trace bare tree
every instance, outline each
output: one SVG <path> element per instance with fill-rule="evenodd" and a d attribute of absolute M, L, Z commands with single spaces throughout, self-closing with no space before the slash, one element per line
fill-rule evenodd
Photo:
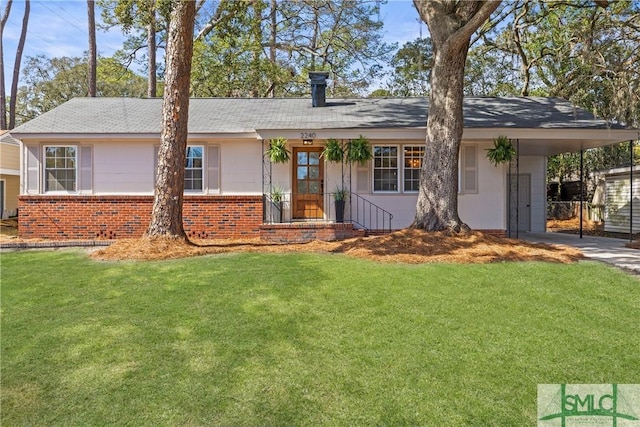
<path fill-rule="evenodd" d="M 158 163 L 154 199 L 150 224 L 146 234 L 151 237 L 168 237 L 186 240 L 182 219 L 182 215 L 188 124 L 189 94 L 191 63 L 193 52 L 193 33 L 195 17 L 195 2 L 188 0 L 176 0 L 173 4 L 169 26 L 166 56 L 165 88 L 163 97 L 161 143 L 158 155 Z"/>
<path fill-rule="evenodd" d="M 148 85 L 147 96 L 154 99 L 157 95 L 157 76 L 156 53 L 157 48 L 156 45 L 156 16 L 155 3 L 151 2 L 149 6 L 149 20 L 147 24 L 148 63 Z"/>
<path fill-rule="evenodd" d="M 488 18 L 499 5 L 501 0 L 485 1 L 414 0 L 414 4 L 423 20 L 429 28 L 433 44 L 434 62 L 431 77 L 426 142 L 426 151 L 421 170 L 419 190 L 414 227 L 431 231 L 450 230 L 456 232 L 465 231 L 470 228 L 460 220 L 458 212 L 458 160 L 463 128 L 463 92 L 465 63 L 472 35 Z"/>
<path fill-rule="evenodd" d="M 95 97 L 97 89 L 97 58 L 96 37 L 95 14 L 95 0 L 87 0 L 88 24 L 89 46 L 89 56 L 88 79 L 88 97 Z"/>
<path fill-rule="evenodd" d="M 6 4 L 5 9 L 0 19 L 0 99 L 0 129 L 4 130 L 7 129 L 6 93 L 5 82 L 4 65 L 3 42 L 3 35 L 5 26 L 9 16 L 12 4 L 12 0 L 8 0 Z"/>
<path fill-rule="evenodd" d="M 17 48 L 13 71 L 12 85 L 11 90 L 11 97 L 9 105 L 9 129 L 13 129 L 15 126 L 16 108 L 19 77 L 22 55 L 26 38 L 26 36 L 30 11 L 30 0 L 26 0 L 23 18 L 21 34 Z"/>

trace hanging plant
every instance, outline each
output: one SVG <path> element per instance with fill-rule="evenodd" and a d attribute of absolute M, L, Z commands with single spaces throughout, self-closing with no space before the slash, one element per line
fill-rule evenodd
<path fill-rule="evenodd" d="M 321 157 L 330 162 L 337 163 L 342 163 L 344 156 L 344 149 L 342 145 L 338 140 L 334 138 L 328 139 L 324 148 L 321 154 Z"/>
<path fill-rule="evenodd" d="M 271 139 L 269 142 L 269 147 L 266 153 L 272 163 L 287 163 L 290 158 L 290 152 L 286 149 L 287 139 L 280 137 L 279 138 Z"/>
<path fill-rule="evenodd" d="M 486 150 L 487 152 L 486 156 L 493 165 L 497 167 L 500 164 L 510 162 L 516 154 L 516 151 L 510 139 L 505 136 L 500 136 L 494 140 L 494 147 Z"/>
<path fill-rule="evenodd" d="M 347 160 L 351 163 L 358 163 L 364 165 L 366 161 L 370 160 L 373 156 L 370 144 L 368 139 L 361 135 L 357 139 L 352 140 L 347 143 Z"/>

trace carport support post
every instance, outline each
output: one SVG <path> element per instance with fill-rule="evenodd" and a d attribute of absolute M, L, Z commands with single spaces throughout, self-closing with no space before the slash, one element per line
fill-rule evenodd
<path fill-rule="evenodd" d="M 634 175 L 633 177 L 634 167 L 634 141 L 630 139 L 629 143 L 630 155 L 630 190 L 629 211 L 630 209 L 629 216 L 629 239 L 631 243 L 633 240 L 633 187 L 634 189 L 633 181 Z"/>
<path fill-rule="evenodd" d="M 579 236 L 581 240 L 583 237 L 583 210 L 584 188 L 583 180 L 584 178 L 584 150 L 581 150 L 580 153 L 580 209 L 579 218 L 580 222 L 579 231 Z"/>

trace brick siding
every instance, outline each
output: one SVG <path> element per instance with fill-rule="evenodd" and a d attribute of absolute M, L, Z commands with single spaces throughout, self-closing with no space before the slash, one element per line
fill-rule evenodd
<path fill-rule="evenodd" d="M 352 223 L 287 223 L 285 224 L 265 224 L 260 227 L 260 231 L 261 239 L 272 242 L 279 243 L 304 243 L 316 240 L 327 241 L 341 240 L 354 237 L 360 237 L 365 235 L 365 230 L 355 230 Z"/>
<path fill-rule="evenodd" d="M 148 227 L 153 203 L 153 196 L 59 196 L 41 195 L 35 196 L 25 195 L 19 197 L 19 237 L 24 238 L 37 238 L 62 240 L 73 239 L 107 239 L 134 238 L 142 236 Z M 185 231 L 189 237 L 208 239 L 221 238 L 239 238 L 258 237 L 260 232 L 259 227 L 262 223 L 262 196 L 185 196 L 183 210 L 183 222 Z"/>

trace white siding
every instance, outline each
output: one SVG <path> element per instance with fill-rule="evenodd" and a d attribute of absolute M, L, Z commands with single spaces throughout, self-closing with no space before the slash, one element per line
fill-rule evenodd
<path fill-rule="evenodd" d="M 462 220 L 473 229 L 495 229 L 502 230 L 506 229 L 506 166 L 495 167 L 488 162 L 484 155 L 485 149 L 490 147 L 491 143 L 468 141 L 464 143 L 477 146 L 477 193 L 459 195 L 459 214 Z M 392 228 L 397 229 L 408 227 L 414 221 L 417 199 L 417 193 L 404 193 L 400 192 L 396 194 L 380 193 L 364 193 L 356 190 L 359 186 L 357 168 L 354 164 L 352 168 L 352 189 L 357 192 L 368 200 L 393 214 Z M 400 144 L 419 145 L 423 141 L 404 141 Z M 379 144 L 391 145 L 394 143 L 384 141 Z M 360 175 L 370 178 L 372 173 Z"/>
<path fill-rule="evenodd" d="M 507 166 L 503 165 L 495 167 L 485 158 L 486 149 L 491 147 L 493 143 L 477 143 L 478 188 L 476 194 L 460 194 L 459 199 L 459 214 L 462 220 L 473 229 L 491 229 L 502 230 L 506 229 L 506 176 Z"/>
<path fill-rule="evenodd" d="M 546 231 L 546 158 L 543 156 L 521 156 L 519 160 L 519 174 L 529 174 L 531 177 L 531 189 L 530 193 L 531 199 L 531 232 L 538 233 Z"/>
<path fill-rule="evenodd" d="M 208 142 L 220 146 L 220 156 L 221 160 L 220 171 L 221 176 L 220 187 L 221 194 L 247 195 L 262 194 L 262 142 L 258 140 L 231 141 L 213 140 Z M 282 187 L 290 188 L 290 178 L 291 162 L 283 165 L 273 165 L 273 182 L 278 184 Z"/>
<path fill-rule="evenodd" d="M 160 141 L 150 141 L 141 142 L 103 142 L 94 144 L 93 160 L 94 158 L 93 179 L 94 194 L 117 194 L 136 195 L 153 194 L 153 183 L 155 171 L 155 149 Z M 220 148 L 221 163 L 219 172 L 220 176 L 220 194 L 262 194 L 262 184 L 261 143 L 255 140 L 237 141 L 210 140 L 212 141 L 190 140 L 188 144 L 205 146 L 214 145 Z M 205 168 L 205 182 L 212 169 Z M 212 194 L 218 194 L 216 189 Z"/>
<path fill-rule="evenodd" d="M 93 147 L 93 186 L 94 194 L 99 195 L 115 194 L 138 195 L 153 194 L 154 160 L 154 141 L 146 142 L 126 142 L 120 143 L 114 142 L 96 143 Z"/>
<path fill-rule="evenodd" d="M 629 232 L 630 203 L 630 189 L 631 191 L 629 172 L 612 175 L 607 175 L 605 183 L 605 195 L 606 199 L 605 206 L 605 231 L 627 233 Z M 640 231 L 640 172 L 635 171 L 633 181 L 633 233 Z"/>

